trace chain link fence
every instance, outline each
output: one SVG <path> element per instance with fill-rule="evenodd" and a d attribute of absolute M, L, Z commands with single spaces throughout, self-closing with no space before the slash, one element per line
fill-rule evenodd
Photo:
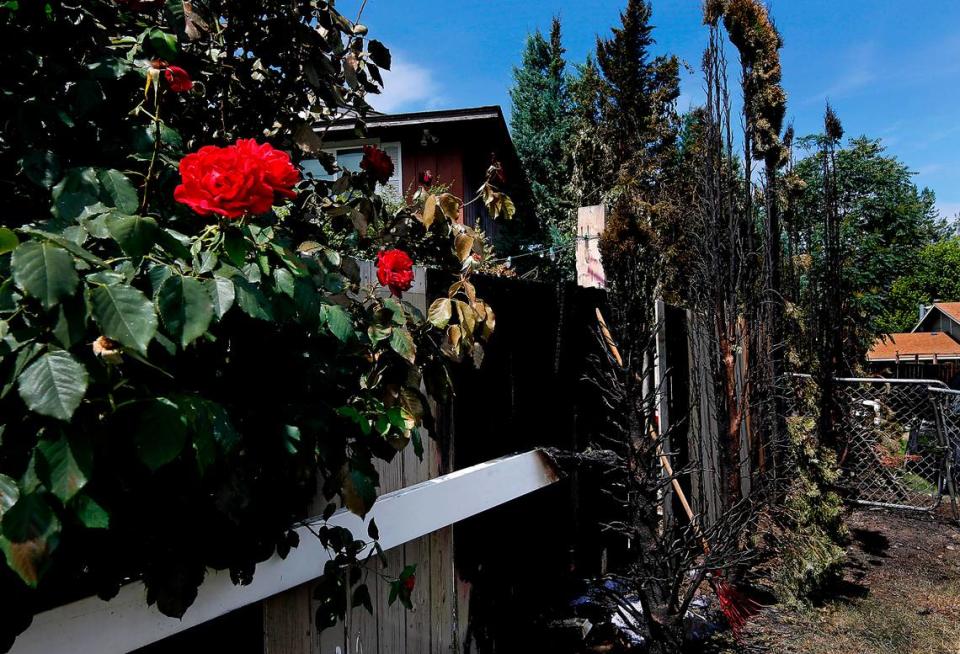
<path fill-rule="evenodd" d="M 843 480 L 852 500 L 860 503 L 926 511 L 936 510 L 946 498 L 957 517 L 956 491 L 960 457 L 960 393 L 948 389 L 942 382 L 929 380 L 847 378 L 837 380 L 838 403 L 841 410 L 841 437 L 844 447 L 841 457 Z"/>

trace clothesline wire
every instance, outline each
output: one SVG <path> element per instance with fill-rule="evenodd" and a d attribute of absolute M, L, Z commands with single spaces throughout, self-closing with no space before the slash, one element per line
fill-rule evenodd
<path fill-rule="evenodd" d="M 575 246 L 577 241 L 588 241 L 598 239 L 599 236 L 584 235 L 578 236 L 574 237 L 574 242 L 565 245 L 544 247 L 540 249 L 513 255 L 492 259 L 487 262 L 490 263 L 511 262 L 512 260 L 529 256 L 543 255 L 545 253 L 555 253 L 564 249 Z"/>

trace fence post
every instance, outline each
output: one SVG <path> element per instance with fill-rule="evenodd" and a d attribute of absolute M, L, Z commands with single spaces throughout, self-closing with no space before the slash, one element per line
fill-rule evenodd
<path fill-rule="evenodd" d="M 579 207 L 578 212 L 576 254 L 577 284 L 582 287 L 605 288 L 605 276 L 601 260 L 599 248 L 599 238 L 605 227 L 605 209 L 603 205 Z"/>

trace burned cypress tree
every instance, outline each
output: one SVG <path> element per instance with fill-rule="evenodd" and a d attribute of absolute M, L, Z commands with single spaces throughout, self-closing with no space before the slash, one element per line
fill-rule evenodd
<path fill-rule="evenodd" d="M 705 22 L 715 29 L 721 20 L 727 34 L 740 55 L 744 127 L 743 212 L 751 220 L 755 214 L 764 227 L 759 236 L 763 266 L 749 269 L 760 273 L 744 281 L 756 285 L 761 295 L 756 322 L 744 315 L 744 344 L 748 349 L 745 363 L 756 382 L 746 387 L 743 408 L 752 458 L 758 470 L 765 470 L 784 441 L 784 414 L 783 392 L 785 339 L 783 330 L 784 312 L 782 285 L 782 240 L 780 188 L 780 169 L 788 162 L 789 152 L 781 138 L 786 107 L 786 95 L 781 84 L 781 67 L 779 55 L 782 40 L 765 6 L 758 0 L 711 0 L 705 4 Z M 753 159 L 763 163 L 762 207 L 755 208 L 752 164 Z M 748 233 L 748 248 L 753 249 L 755 235 Z M 764 392 L 756 394 L 759 386 Z"/>

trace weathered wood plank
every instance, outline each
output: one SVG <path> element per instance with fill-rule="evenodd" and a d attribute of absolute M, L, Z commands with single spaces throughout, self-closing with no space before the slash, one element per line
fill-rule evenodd
<path fill-rule="evenodd" d="M 310 610 L 311 584 L 305 584 L 267 599 L 263 603 L 264 627 L 264 654 L 312 654 L 312 642 L 313 620 Z"/>
<path fill-rule="evenodd" d="M 382 591 L 375 599 L 375 611 L 378 617 L 379 652 L 388 652 L 392 654 L 405 654 L 406 609 L 397 601 L 392 606 L 388 605 L 388 586 L 384 582 Z M 378 464 L 382 493 L 403 488 L 403 456 L 399 455 L 393 462 Z M 389 577 L 398 577 L 405 564 L 403 547 L 386 550 L 386 567 L 380 570 Z"/>
<path fill-rule="evenodd" d="M 431 568 L 430 561 L 429 537 L 425 536 L 404 544 L 404 557 L 406 565 L 416 565 L 416 584 L 411 595 L 412 609 L 407 612 L 405 636 L 407 652 L 432 652 L 430 639 L 431 609 L 429 590 L 431 584 L 430 579 Z M 404 486 L 410 486 L 428 480 L 430 476 L 429 455 L 431 451 L 429 445 L 430 441 L 426 430 L 421 430 L 420 435 L 424 446 L 423 457 L 419 460 L 412 446 L 405 449 L 403 453 L 403 466 Z"/>

